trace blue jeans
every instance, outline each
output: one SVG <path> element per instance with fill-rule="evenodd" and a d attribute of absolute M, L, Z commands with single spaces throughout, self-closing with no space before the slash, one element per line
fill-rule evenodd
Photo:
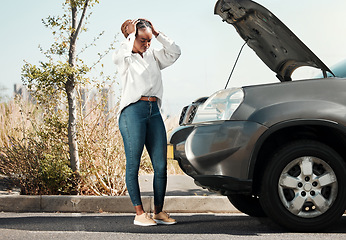
<path fill-rule="evenodd" d="M 166 189 L 167 179 L 167 140 L 165 127 L 158 107 L 157 102 L 152 102 L 139 100 L 139 101 L 130 105 L 123 109 L 119 118 L 119 126 L 124 144 L 126 159 L 126 183 L 129 195 L 134 206 L 142 205 L 138 180 L 138 174 L 142 152 L 145 145 L 150 157 L 154 171 L 153 190 L 154 188 L 154 202 L 155 206 L 163 206 Z"/>

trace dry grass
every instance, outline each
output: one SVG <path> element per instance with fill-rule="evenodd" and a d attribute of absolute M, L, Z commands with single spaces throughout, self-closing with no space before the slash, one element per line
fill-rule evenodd
<path fill-rule="evenodd" d="M 7 103 L 0 103 L 0 146 L 9 146 L 10 144 L 9 137 L 20 138 L 25 138 L 24 134 L 26 130 L 32 130 L 31 116 L 35 115 L 38 110 L 35 105 L 28 103 L 24 103 L 18 98 Z"/>
<path fill-rule="evenodd" d="M 44 162 L 46 171 L 44 180 L 41 173 L 36 171 L 37 186 L 34 192 L 27 194 L 48 194 L 52 192 L 59 192 L 63 186 L 57 186 L 58 190 L 48 191 L 49 186 L 68 184 L 61 180 L 61 175 L 71 176 L 65 167 L 68 163 L 68 147 L 66 133 L 67 119 L 66 109 L 55 109 L 55 113 L 50 114 L 40 106 L 17 99 L 8 103 L 0 103 L 0 171 L 4 174 L 20 175 L 19 169 L 25 169 L 26 175 L 30 173 L 30 169 L 41 169 Z M 86 110 L 83 102 L 79 100 L 78 129 L 78 139 L 81 168 L 80 183 L 77 190 L 78 194 L 99 195 L 122 195 L 126 194 L 125 177 L 125 156 L 123 144 L 116 117 L 117 107 L 105 111 L 106 100 L 102 97 L 105 93 L 100 91 L 94 101 L 89 101 Z M 141 159 L 140 174 L 151 174 L 153 171 L 148 153 L 144 151 Z M 183 174 L 176 161 L 168 160 L 168 174 Z M 58 183 L 49 182 L 48 186 L 43 187 L 47 182 L 49 178 L 48 174 L 55 174 L 53 166 L 59 166 L 63 174 L 56 176 Z M 19 145 L 28 153 L 35 152 L 34 162 L 29 161 L 28 154 L 21 154 Z M 167 130 L 175 127 L 175 120 L 167 119 L 165 122 Z M 15 160 L 17 167 L 3 165 Z M 17 144 L 13 147 L 13 142 L 21 143 L 30 140 L 30 144 Z M 75 185 L 74 179 L 70 184 Z M 11 153 L 11 161 L 8 161 Z M 43 188 L 48 189 L 42 192 Z M 67 163 L 63 167 L 65 160 Z M 64 193 L 68 190 L 63 189 Z M 7 167 L 7 171 L 3 170 Z"/>
<path fill-rule="evenodd" d="M 125 155 L 120 133 L 115 115 L 117 109 L 115 108 L 107 112 L 105 110 L 105 103 L 104 99 L 100 99 L 99 101 L 90 103 L 87 109 L 90 110 L 83 110 L 82 102 L 80 100 L 79 113 L 79 145 L 81 168 L 83 183 L 82 191 L 84 194 L 107 195 L 124 195 L 126 191 L 125 180 Z"/>

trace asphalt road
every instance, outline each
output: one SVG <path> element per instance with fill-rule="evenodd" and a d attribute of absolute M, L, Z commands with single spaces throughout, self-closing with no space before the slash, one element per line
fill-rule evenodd
<path fill-rule="evenodd" d="M 169 226 L 140 227 L 132 224 L 133 218 L 133 214 L 109 214 L 105 213 L 95 214 L 38 213 L 0 213 L 0 239 L 33 239 L 37 240 L 44 239 L 122 239 L 194 239 L 293 239 L 297 240 L 302 239 L 345 239 L 346 227 L 346 214 L 333 228 L 321 233 L 290 233 L 279 227 L 266 218 L 261 219 L 249 217 L 243 214 L 171 214 L 178 222 L 178 224 Z"/>

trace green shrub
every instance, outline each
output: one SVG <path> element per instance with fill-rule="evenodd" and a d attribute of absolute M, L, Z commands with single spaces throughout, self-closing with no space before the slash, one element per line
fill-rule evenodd
<path fill-rule="evenodd" d="M 48 153 L 52 150 L 43 142 L 38 141 L 32 138 L 22 139 L 20 140 L 10 137 L 10 146 L 6 146 L 2 148 L 2 153 L 0 156 L 0 171 L 14 181 L 21 190 L 21 194 L 28 195 L 41 195 L 48 194 L 52 195 L 59 194 L 68 194 L 77 193 L 78 179 L 74 174 L 68 165 L 68 159 L 58 159 Z"/>
<path fill-rule="evenodd" d="M 21 189 L 21 194 L 78 194 L 78 184 L 79 178 L 72 171 L 69 166 L 68 149 L 66 131 L 66 114 L 62 111 L 55 108 L 53 104 L 43 104 L 39 105 L 28 102 L 16 97 L 16 99 L 8 103 L 0 104 L 0 110 L 3 114 L 0 119 L 4 124 L 0 129 L 0 169 L 1 173 L 12 179 Z"/>

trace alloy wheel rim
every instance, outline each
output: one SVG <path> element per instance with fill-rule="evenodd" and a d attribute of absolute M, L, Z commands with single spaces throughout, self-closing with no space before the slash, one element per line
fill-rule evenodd
<path fill-rule="evenodd" d="M 324 161 L 316 157 L 308 156 L 304 156 L 293 160 L 281 172 L 278 184 L 278 190 L 281 202 L 290 212 L 296 216 L 307 218 L 311 218 L 319 216 L 327 211 L 332 205 L 337 197 L 338 187 L 336 174 L 330 166 Z"/>

